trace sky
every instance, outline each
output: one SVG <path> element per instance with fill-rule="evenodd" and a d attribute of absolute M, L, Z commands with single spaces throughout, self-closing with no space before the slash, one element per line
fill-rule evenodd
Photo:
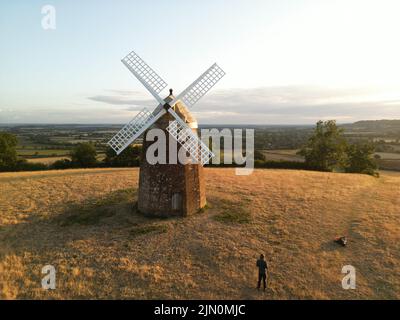
<path fill-rule="evenodd" d="M 400 18 L 400 0 L 253 0 L 151 1 L 107 0 L 66 1 L 10 0 L 0 2 L 0 123 L 125 123 L 144 107 L 151 109 L 158 104 L 120 60 L 133 49 L 169 84 L 161 96 L 166 96 L 170 87 L 176 95 L 216 61 L 227 75 L 190 110 L 202 124 L 312 124 L 319 120 L 335 119 L 340 123 L 372 119 L 400 119 Z M 55 29 L 43 29 L 42 22 L 46 15 L 41 10 L 46 4 L 55 8 Z"/>

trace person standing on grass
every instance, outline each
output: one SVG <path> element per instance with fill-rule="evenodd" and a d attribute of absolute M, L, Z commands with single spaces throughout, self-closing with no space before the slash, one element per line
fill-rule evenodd
<path fill-rule="evenodd" d="M 259 259 L 257 260 L 256 265 L 258 268 L 258 278 L 257 289 L 260 290 L 261 280 L 263 280 L 263 284 L 264 292 L 266 289 L 266 271 L 268 270 L 268 266 L 266 261 L 264 260 L 264 256 L 265 255 L 261 254 Z"/>

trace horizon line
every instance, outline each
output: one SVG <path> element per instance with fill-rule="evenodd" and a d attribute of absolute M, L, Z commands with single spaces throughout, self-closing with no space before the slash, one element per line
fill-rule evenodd
<path fill-rule="evenodd" d="M 25 126 L 30 125 L 34 126 L 47 125 L 59 125 L 57 126 L 66 125 L 73 126 L 71 125 L 80 126 L 122 126 L 126 123 L 75 123 L 71 122 L 61 123 L 50 123 L 45 122 L 41 123 L 17 122 L 13 123 L 4 123 L 0 122 L 0 126 L 20 126 L 24 125 Z M 269 124 L 265 123 L 261 124 L 249 123 L 244 124 L 236 123 L 225 123 L 227 124 L 221 123 L 209 124 L 207 123 L 199 124 L 199 126 L 241 126 L 277 126 L 312 126 L 317 122 L 321 120 L 316 120 L 318 121 L 311 123 L 296 123 L 292 124 L 284 123 L 273 123 Z M 336 121 L 339 125 L 353 124 L 358 122 L 369 121 L 400 121 L 400 119 L 368 119 L 366 120 L 358 120 L 351 122 L 344 122 Z M 321 119 L 323 121 L 328 121 L 329 119 L 325 120 Z M 335 120 L 334 118 L 330 120 Z"/>

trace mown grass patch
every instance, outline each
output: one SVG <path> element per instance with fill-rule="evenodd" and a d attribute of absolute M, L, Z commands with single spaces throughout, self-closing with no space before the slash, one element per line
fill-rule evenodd
<path fill-rule="evenodd" d="M 105 197 L 93 199 L 89 199 L 87 202 L 69 205 L 65 213 L 61 215 L 59 222 L 61 226 L 68 226 L 76 224 L 83 225 L 93 225 L 99 223 L 102 219 L 110 217 L 115 215 L 120 207 L 124 205 L 128 205 L 132 200 L 136 193 L 136 189 L 131 188 L 129 189 L 118 190 L 109 194 Z"/>
<path fill-rule="evenodd" d="M 158 234 L 167 232 L 168 228 L 166 225 L 158 224 L 150 224 L 152 225 L 148 225 L 136 226 L 129 231 L 129 234 L 133 237 L 134 237 L 150 233 L 154 233 Z"/>
<path fill-rule="evenodd" d="M 218 205 L 219 209 L 219 213 L 214 216 L 214 220 L 225 223 L 237 223 L 242 224 L 251 222 L 251 216 L 250 212 L 246 209 L 242 203 L 238 203 L 226 200 L 222 200 Z"/>

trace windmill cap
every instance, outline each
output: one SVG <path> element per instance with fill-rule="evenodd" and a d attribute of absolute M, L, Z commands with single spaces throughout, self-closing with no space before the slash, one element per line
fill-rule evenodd
<path fill-rule="evenodd" d="M 198 128 L 198 124 L 196 118 L 195 118 L 181 101 L 177 101 L 177 103 L 173 106 L 174 110 L 186 123 L 189 127 L 194 128 Z"/>
<path fill-rule="evenodd" d="M 164 102 L 167 103 L 168 103 L 174 100 L 175 97 L 171 94 L 170 95 L 165 98 L 164 97 Z"/>

